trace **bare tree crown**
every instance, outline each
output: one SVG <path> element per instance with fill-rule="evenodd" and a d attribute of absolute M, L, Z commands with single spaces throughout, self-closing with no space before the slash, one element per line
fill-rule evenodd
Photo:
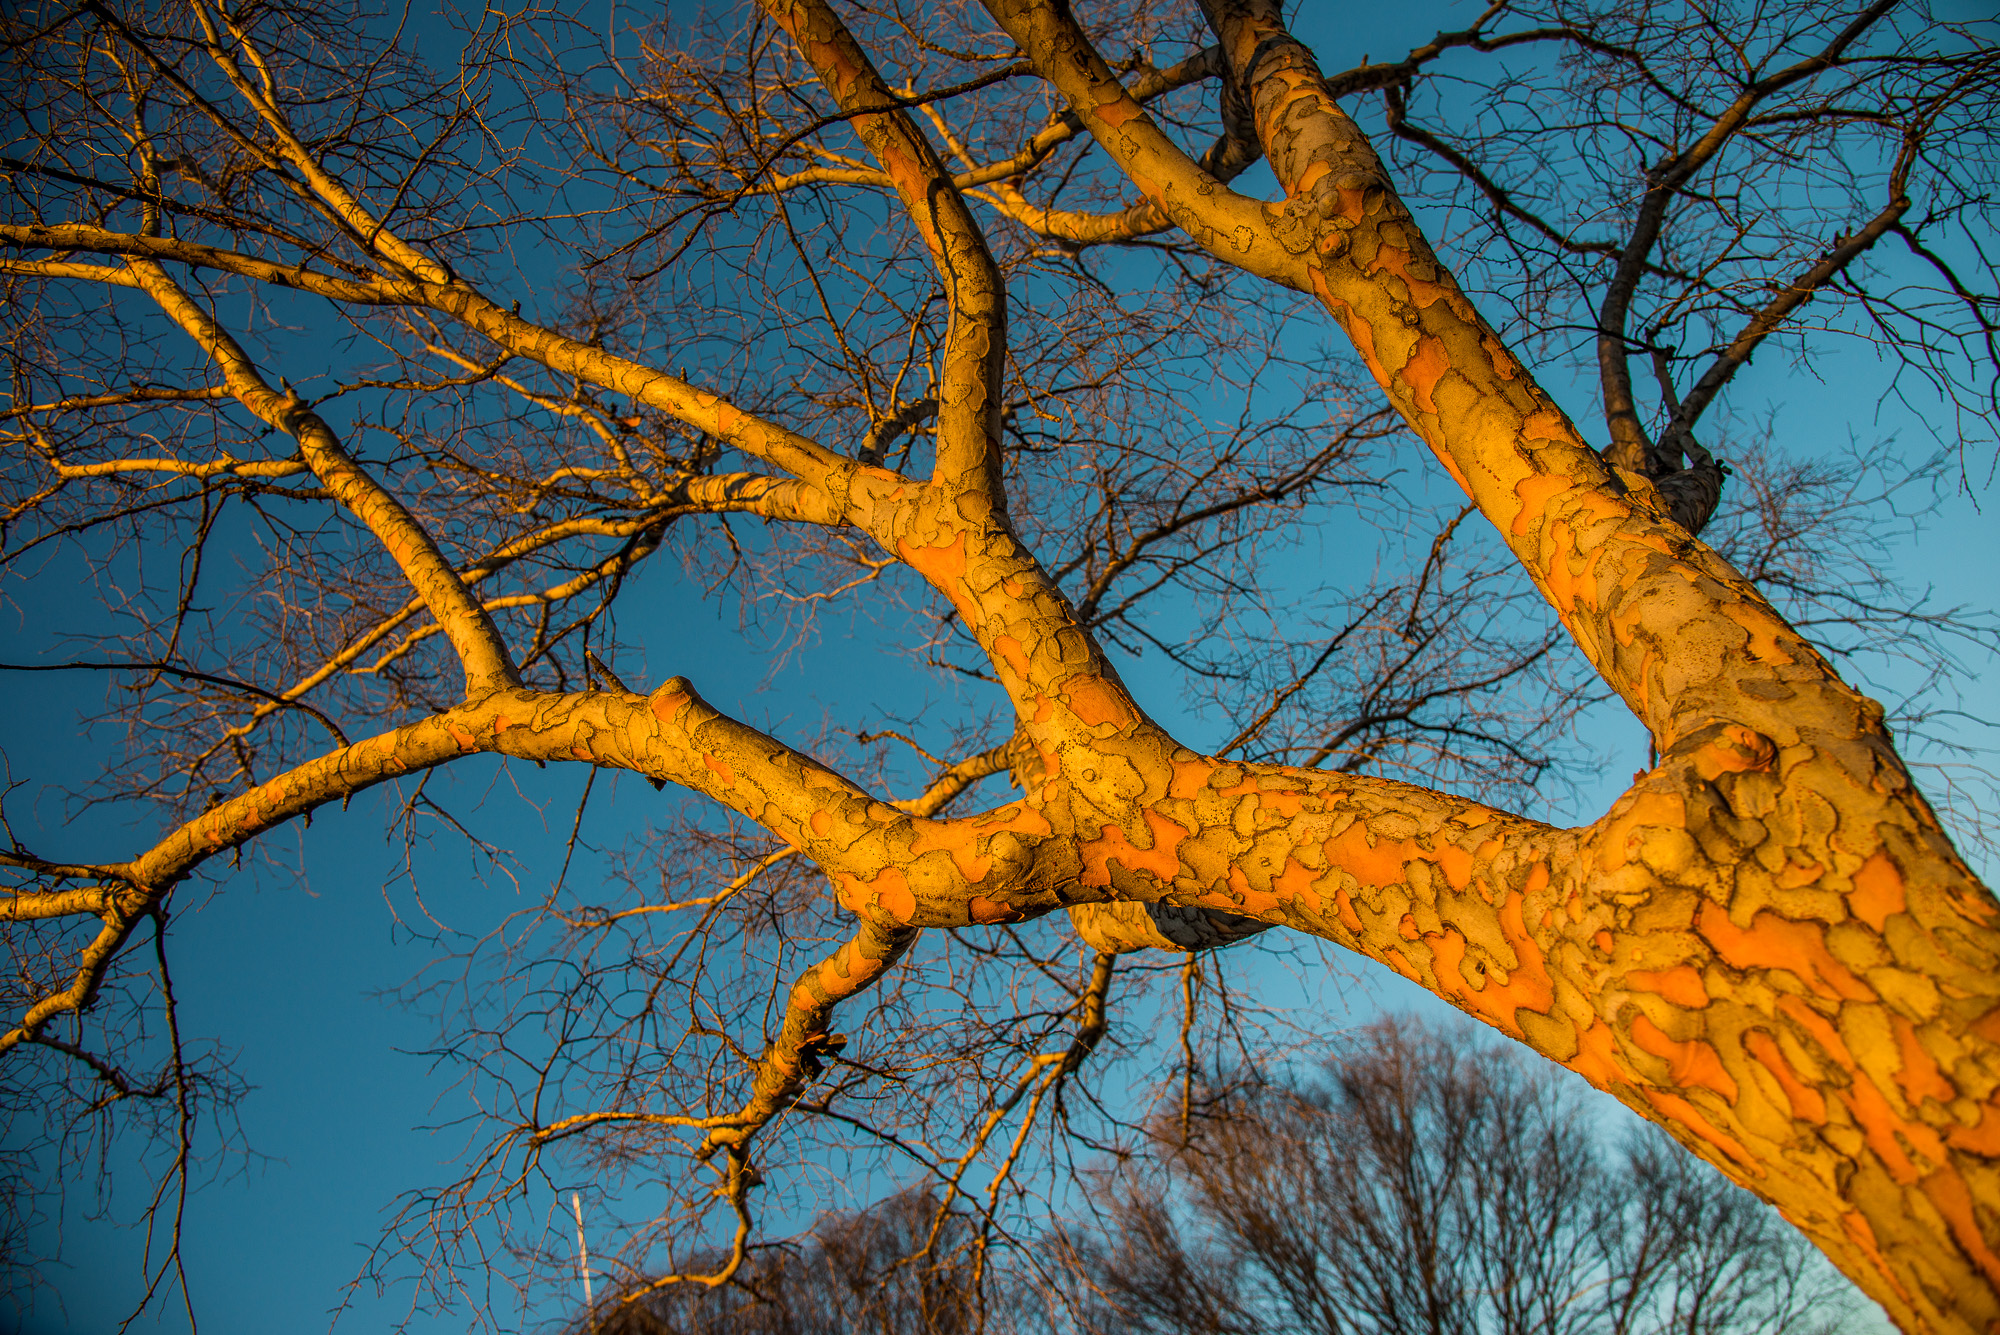
<path fill-rule="evenodd" d="M 487 9 L 456 29 L 289 3 L 93 3 L 12 10 L 0 271 L 10 302 L 3 559 L 15 575 L 90 578 L 102 619 L 15 668 L 107 673 L 125 745 L 95 796 L 150 803 L 152 836 L 102 850 L 12 839 L 0 1070 L 65 1144 L 136 1109 L 187 1162 L 193 1118 L 234 1088 L 175 1027 L 168 922 L 190 886 L 226 880 L 261 835 L 382 786 L 422 813 L 427 774 L 483 758 L 629 772 L 693 796 L 596 890 L 568 884 L 467 959 L 454 1043 L 495 1111 L 463 1181 L 413 1198 L 396 1238 L 438 1287 L 557 1161 L 668 1174 L 671 1204 L 621 1224 L 613 1305 L 748 1275 L 759 1194 L 833 1146 L 895 1156 L 937 1192 L 924 1247 L 1003 1247 L 1030 1164 L 1134 1130 L 1095 1072 L 1116 1012 L 1179 1015 L 1185 1108 L 1203 1035 L 1253 1045 L 1205 957 L 1276 927 L 1374 959 L 1609 1092 L 1780 1211 L 1910 1331 L 1984 1331 L 2000 1318 L 2000 912 L 1914 783 L 1884 708 L 1839 674 L 1853 650 L 1904 656 L 1939 683 L 1997 641 L 1991 614 L 1907 601 L 1870 550 L 1875 494 L 1816 441 L 1794 465 L 1724 405 L 1751 357 L 1868 339 L 1968 461 L 1985 457 L 1995 408 L 1994 31 L 1905 6 L 1494 5 L 1396 59 L 1329 72 L 1270 0 L 885 6 L 766 0 L 631 31 Z M 717 710 L 662 643 L 634 636 L 631 594 L 667 567 L 790 640 L 833 609 L 858 606 L 976 704 L 910 728 L 843 719 L 849 738 L 775 735 Z M 1577 711 L 1615 696 L 1648 731 L 1653 758 L 1609 809 L 1570 829 L 1520 811 L 1563 776 Z M 1232 727 L 1212 755 L 1173 735 L 1119 675 L 1114 652 L 1158 654 Z M 1303 530 L 1328 521 L 1384 539 L 1367 562 L 1305 574 Z M 1598 421 L 1573 421 L 1535 370 L 1594 383 Z M 1428 456 L 1462 496 L 1436 512 L 1412 478 Z"/>

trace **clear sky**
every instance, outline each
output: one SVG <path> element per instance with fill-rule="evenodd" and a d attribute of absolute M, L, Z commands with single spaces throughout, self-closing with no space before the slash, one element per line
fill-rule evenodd
<path fill-rule="evenodd" d="M 400 1190 L 445 1180 L 465 1139 L 451 1124 L 465 1110 L 424 1053 L 434 1039 L 426 1021 L 384 998 L 435 955 L 426 914 L 454 932 L 479 932 L 534 897 L 555 871 L 582 770 L 510 773 L 481 760 L 452 771 L 441 793 L 457 811 L 472 810 L 518 854 L 517 886 L 449 851 L 426 858 L 422 904 L 393 874 L 399 852 L 383 838 L 383 796 L 371 796 L 274 841 L 303 861 L 303 878 L 248 870 L 207 901 L 178 906 L 179 978 L 186 1028 L 230 1047 L 253 1090 L 241 1105 L 243 1141 L 255 1151 L 191 1197 L 186 1226 L 190 1285 L 207 1335 L 322 1329 L 343 1302 L 342 1330 L 378 1330 L 409 1313 L 408 1292 L 348 1291 Z M 654 563 L 624 601 L 623 630 L 648 646 L 639 679 L 684 673 L 722 710 L 791 735 L 816 731 L 826 715 L 857 719 L 912 713 L 911 701 L 945 689 L 911 672 L 894 637 L 873 625 L 840 623 L 780 667 L 740 637 L 731 611 L 707 606 L 665 561 Z M 1928 451 L 1929 431 L 1905 404 L 1883 398 L 1867 352 L 1849 348 L 1820 356 L 1809 369 L 1760 364 L 1731 393 L 1735 413 L 1746 421 L 1768 410 L 1785 449 L 1806 454 L 1854 434 L 1904 440 L 1912 458 Z M 63 1266 L 48 1276 L 62 1306 L 43 1300 L 26 1320 L 25 1335 L 114 1329 L 135 1295 L 142 1239 L 128 1226 L 142 1202 L 116 1192 L 110 1222 L 84 1218 L 89 1192 L 78 1190 L 60 1224 Z M 1989 458 L 1973 458 L 1969 489 L 1945 498 L 1929 528 L 1897 549 L 1898 568 L 1945 602 L 1992 606 L 1999 550 Z M 114 736 L 80 730 L 79 716 L 103 707 L 102 682 L 43 678 L 0 717 L 0 735 L 16 774 L 58 787 L 80 785 Z M 1297 25 L 1330 66 L 1407 49 L 1440 25 L 1436 6 L 1310 5 Z M 71 813 L 58 793 L 28 788 L 10 802 L 9 813 L 61 851 L 68 842 L 136 846 L 149 826 L 118 830 L 113 816 Z M 30 583 L 12 583 L 0 616 L 0 657 L 14 662 L 22 627 L 62 626 L 76 587 L 76 571 L 53 565 Z M 1178 681 L 1154 659 L 1120 665 L 1147 706 L 1192 744 L 1219 744 L 1224 722 L 1185 714 Z M 1634 721 L 1607 713 L 1592 723 L 1590 740 L 1613 755 L 1602 791 L 1579 796 L 1577 811 L 1597 810 L 1643 760 L 1645 739 Z M 657 798 L 632 782 L 595 808 L 586 835 L 607 846 Z M 1331 1029 L 1363 1021 L 1377 1004 L 1420 1005 L 1413 990 L 1385 975 L 1326 1020 Z M 2000 686 L 1984 671 L 1978 712 L 2000 717 Z M 462 1313 L 415 1320 L 417 1331 L 464 1329 Z M 1866 682 L 1876 693 L 1894 693 L 1897 681 Z"/>

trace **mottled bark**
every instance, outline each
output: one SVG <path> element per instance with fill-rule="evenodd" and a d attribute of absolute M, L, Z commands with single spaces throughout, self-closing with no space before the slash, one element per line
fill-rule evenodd
<path fill-rule="evenodd" d="M 1331 98 L 1309 52 L 1284 33 L 1275 3 L 1217 2 L 1212 8 L 1226 58 L 1251 89 L 1263 144 L 1287 198 L 1237 245 L 1218 244 L 1223 220 L 1242 211 L 1184 157 L 1175 163 L 1061 10 L 998 0 L 991 7 L 1142 187 L 1192 214 L 1190 232 L 1226 260 L 1246 245 L 1259 272 L 1299 275 L 1347 332 L 1396 406 L 1499 530 L 1597 669 L 1651 731 L 1662 759 L 1595 824 L 1574 832 L 1528 832 L 1498 819 L 1470 839 L 1464 817 L 1433 813 L 1406 832 L 1378 813 L 1344 851 L 1325 846 L 1340 914 L 1317 915 L 1239 862 L 1231 865 L 1292 924 L 1351 944 L 1586 1076 L 1780 1208 L 1909 1330 L 1985 1330 L 2000 1317 L 2000 1107 L 2000 944 L 1994 900 L 1957 855 L 1893 750 L 1879 705 L 1850 688 L 1747 582 L 1675 524 L 1642 476 L 1608 469 L 1475 312 L 1426 243 L 1364 136 Z"/>
<path fill-rule="evenodd" d="M 1692 536 L 1715 498 L 1602 459 L 1479 315 L 1423 237 L 1374 152 L 1269 0 L 1212 0 L 1229 124 L 1205 164 L 1186 155 L 1142 109 L 1169 78 L 1126 89 L 1058 3 L 986 0 L 1070 111 L 1029 153 L 1091 133 L 1144 197 L 1093 241 L 1174 225 L 1226 263 L 1315 297 L 1346 333 L 1394 406 L 1499 533 L 1590 662 L 1649 730 L 1661 759 L 1597 821 L 1569 831 L 1404 782 L 1198 755 L 1145 715 L 1077 610 L 1012 526 L 1002 483 L 1000 386 L 1006 361 L 1006 288 L 955 176 L 824 0 L 767 0 L 869 151 L 946 293 L 949 311 L 934 399 L 905 407 L 852 455 L 753 414 L 690 381 L 524 318 L 399 238 L 327 172 L 211 30 L 216 59 L 265 130 L 270 169 L 379 267 L 342 278 L 214 247 L 80 224 L 0 226 L 0 242 L 17 249 L 125 257 L 114 265 L 9 260 L 15 272 L 144 289 L 204 349 L 239 402 L 298 441 L 303 464 L 365 523 L 409 581 L 413 601 L 320 671 L 329 674 L 425 609 L 456 652 L 469 686 L 463 705 L 309 760 L 202 813 L 132 860 L 45 873 L 98 885 L 20 894 L 0 905 L 0 919 L 97 918 L 69 987 L 33 1003 L 0 1050 L 87 1006 L 132 929 L 205 862 L 288 820 L 392 779 L 478 753 L 629 769 L 714 799 L 825 869 L 854 937 L 799 979 L 737 1115 L 696 1120 L 729 1155 L 728 1197 L 742 1221 L 722 1282 L 743 1257 L 751 1143 L 833 1048 L 833 1009 L 892 969 L 922 929 L 1016 922 L 1063 910 L 1098 951 L 1212 949 L 1274 925 L 1314 934 L 1377 960 L 1613 1094 L 1779 1208 L 1912 1331 L 1988 1331 L 2000 1321 L 2000 908 L 1955 852 L 1895 753 L 1879 706 L 1847 685 L 1751 584 Z M 851 526 L 928 581 L 978 643 L 1017 718 L 1016 740 L 948 772 L 925 798 L 900 806 L 711 707 L 679 676 L 647 692 L 528 690 L 475 587 L 543 539 L 522 539 L 462 568 L 293 395 L 272 391 L 232 338 L 165 276 L 169 262 L 369 306 L 403 306 L 480 336 L 505 353 L 721 441 L 779 475 L 684 476 L 614 535 L 655 542 L 668 515 L 746 511 L 796 525 Z M 928 478 L 884 466 L 884 442 L 935 410 L 935 466 Z M 1019 799 L 967 817 L 938 815 L 974 779 L 1006 768 L 1022 782 Z M 1249 126 L 1286 195 L 1271 205 L 1232 193 L 1225 180 L 1250 160 Z"/>

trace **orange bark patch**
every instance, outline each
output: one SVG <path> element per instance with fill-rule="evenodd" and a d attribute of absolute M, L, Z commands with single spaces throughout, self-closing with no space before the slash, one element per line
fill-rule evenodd
<path fill-rule="evenodd" d="M 1922 1046 L 1912 1023 L 1901 1015 L 1893 1015 L 1892 1020 L 1902 1064 L 1896 1078 L 1910 1107 L 1914 1110 L 1926 1096 L 1947 1104 L 1957 1097 L 1957 1088 L 1944 1075 L 1936 1062 Z"/>
<path fill-rule="evenodd" d="M 1375 271 L 1392 273 L 1405 283 L 1411 301 L 1420 308 L 1428 306 L 1448 293 L 1448 289 L 1439 283 L 1414 276 L 1410 272 L 1408 266 L 1412 256 L 1409 252 L 1398 247 L 1384 245 L 1378 249 L 1375 260 Z"/>
<path fill-rule="evenodd" d="M 1434 981 L 1438 991 L 1452 995 L 1465 995 L 1472 990 L 1460 967 L 1468 951 L 1464 937 L 1456 931 L 1448 930 L 1442 933 L 1425 934 L 1423 939 L 1433 952 Z M 1412 921 L 1406 915 L 1405 922 Z"/>
<path fill-rule="evenodd" d="M 1807 1121 L 1822 1126 L 1826 1120 L 1826 1106 L 1824 1096 L 1801 1080 L 1785 1059 L 1775 1039 L 1766 1031 L 1756 1030 L 1749 1033 L 1744 1043 L 1751 1056 L 1769 1071 L 1779 1084 L 1789 1102 L 1794 1119 Z"/>
<path fill-rule="evenodd" d="M 1274 811 L 1287 818 L 1295 817 L 1303 810 L 1305 803 L 1305 795 L 1294 791 L 1282 790 L 1260 791 L 1257 797 L 1259 807 L 1268 811 Z"/>
<path fill-rule="evenodd" d="M 1473 855 L 1460 847 L 1440 840 L 1436 849 L 1436 860 L 1450 885 L 1457 890 L 1464 890 L 1470 883 L 1473 864 Z"/>
<path fill-rule="evenodd" d="M 1721 1095 L 1727 1103 L 1735 1104 L 1738 1092 L 1737 1083 L 1727 1072 L 1714 1048 L 1703 1040 L 1673 1040 L 1641 1013 L 1634 1017 L 1630 1027 L 1634 1041 L 1643 1050 L 1668 1062 L 1670 1078 L 1679 1086 L 1707 1088 Z"/>
<path fill-rule="evenodd" d="M 1417 406 L 1423 411 L 1435 414 L 1439 411 L 1433 397 L 1435 387 L 1450 368 L 1449 356 L 1441 339 L 1427 334 L 1419 339 L 1414 350 L 1400 373 L 1400 377 L 1411 391 Z"/>
<path fill-rule="evenodd" d="M 1237 897 L 1234 904 L 1226 906 L 1242 913 L 1254 915 L 1266 913 L 1278 907 L 1278 897 L 1269 891 L 1261 891 L 1254 888 L 1240 866 L 1233 865 L 1228 869 L 1227 884 Z"/>
<path fill-rule="evenodd" d="M 1354 909 L 1349 895 L 1344 888 L 1336 888 L 1335 893 L 1336 913 L 1341 924 L 1358 937 L 1363 932 L 1363 924 Z"/>
<path fill-rule="evenodd" d="M 724 761 L 714 756 L 704 754 L 703 759 L 704 766 L 719 777 L 724 786 L 735 786 L 735 776 L 732 768 Z"/>
<path fill-rule="evenodd" d="M 1152 847 L 1144 850 L 1132 843 L 1121 827 L 1110 824 L 1102 826 L 1099 839 L 1085 843 L 1080 850 L 1084 867 L 1080 880 L 1087 885 L 1106 886 L 1111 884 L 1108 865 L 1114 858 L 1128 870 L 1148 872 L 1161 881 L 1170 881 L 1181 870 L 1177 852 L 1178 845 L 1191 832 L 1171 820 L 1148 809 L 1142 812 L 1152 838 Z"/>
<path fill-rule="evenodd" d="M 1525 895 L 1511 894 L 1499 906 L 1498 918 L 1503 938 L 1514 952 L 1519 962 L 1503 983 L 1490 974 L 1487 986 L 1475 996 L 1477 1009 L 1499 1028 L 1517 1038 L 1523 1036 L 1518 1021 L 1518 1011 L 1523 1009 L 1546 1015 L 1554 997 L 1553 983 L 1546 970 L 1543 952 L 1526 930 L 1524 919 Z"/>
<path fill-rule="evenodd" d="M 1573 483 L 1567 478 L 1546 474 L 1530 475 L 1515 486 L 1515 493 L 1523 504 L 1509 525 L 1509 532 L 1514 536 L 1525 536 L 1534 520 L 1542 515 L 1553 498 L 1570 489 Z"/>
<path fill-rule="evenodd" d="M 1323 271 L 1316 266 L 1310 272 L 1315 292 L 1352 341 L 1377 382 L 1386 390 L 1389 385 L 1389 379 L 1381 364 L 1375 345 L 1372 328 L 1355 313 L 1351 305 L 1344 300 L 1334 296 L 1325 285 Z M 1343 207 L 1346 194 L 1351 192 L 1343 192 Z"/>
<path fill-rule="evenodd" d="M 1107 99 L 1093 109 L 1093 115 L 1109 128 L 1115 129 L 1145 114 L 1139 104 L 1120 87 L 1108 86 L 1104 89 Z"/>
<path fill-rule="evenodd" d="M 1414 942 L 1419 939 L 1420 933 L 1418 926 L 1413 917 L 1407 913 L 1402 916 L 1398 924 L 1398 932 L 1405 940 Z"/>
<path fill-rule="evenodd" d="M 1713 945 L 1722 959 L 1731 966 L 1742 970 L 1782 969 L 1792 973 L 1818 995 L 1831 999 L 1875 1002 L 1877 995 L 1836 960 L 1826 946 L 1821 924 L 1790 921 L 1768 910 L 1757 912 L 1748 929 L 1737 929 L 1724 908 L 1712 902 L 1703 903 L 1698 919 L 1698 932 Z"/>
<path fill-rule="evenodd" d="M 1953 1236 L 1967 1255 L 1975 1261 L 1991 1283 L 2000 1284 L 2000 1260 L 1985 1240 L 1976 1217 L 1970 1191 L 1961 1177 L 1947 1169 L 1932 1174 L 1923 1181 L 1922 1190 L 1949 1224 Z"/>
<path fill-rule="evenodd" d="M 1711 1002 L 1698 971 L 1689 966 L 1683 965 L 1655 971 L 1635 971 L 1627 975 L 1625 981 L 1633 989 L 1659 996 L 1681 1009 L 1698 1009 L 1706 1007 Z"/>
<path fill-rule="evenodd" d="M 948 853 L 961 876 L 976 883 L 991 869 L 992 859 L 977 852 L 977 841 L 982 831 L 982 826 L 970 821 L 922 821 L 916 823 L 911 848 L 912 856 L 940 850 Z"/>
<path fill-rule="evenodd" d="M 1936 1163 L 1944 1159 L 1943 1141 L 1930 1128 L 1900 1117 L 1880 1089 L 1864 1074 L 1857 1071 L 1850 1085 L 1839 1093 L 1840 1099 L 1861 1126 L 1865 1140 L 1896 1182 L 1906 1185 L 1917 1180 L 1921 1171 L 1911 1157 L 1911 1150 Z"/>
<path fill-rule="evenodd" d="M 929 582 L 957 602 L 956 585 L 966 571 L 966 533 L 960 532 L 947 544 L 932 546 L 916 546 L 906 539 L 899 544 L 899 553 L 904 561 L 923 576 Z"/>
<path fill-rule="evenodd" d="M 1322 902 L 1316 885 L 1318 874 L 1294 858 L 1288 858 L 1285 867 L 1272 883 L 1276 896 L 1293 900 L 1315 914 L 1321 910 Z"/>
<path fill-rule="evenodd" d="M 916 901 L 902 870 L 889 866 L 871 881 L 875 902 L 881 909 L 902 922 L 907 923 L 915 915 Z"/>
<path fill-rule="evenodd" d="M 1405 862 L 1423 856 L 1411 841 L 1386 839 L 1370 845 L 1364 823 L 1358 821 L 1324 843 L 1324 849 L 1332 864 L 1346 870 L 1362 883 L 1379 886 L 1400 884 L 1405 878 Z"/>
<path fill-rule="evenodd" d="M 1175 799 L 1190 800 L 1196 797 L 1205 789 L 1216 768 L 1214 763 L 1204 758 L 1172 762 L 1172 776 L 1169 781 L 1168 796 Z"/>
<path fill-rule="evenodd" d="M 1020 642 L 1014 637 L 1002 634 L 994 639 L 994 650 L 1019 679 L 1026 680 L 1029 675 L 1029 660 Z"/>
<path fill-rule="evenodd" d="M 1876 931 L 1881 932 L 1888 917 L 1906 910 L 1907 904 L 1904 878 L 1884 850 L 1878 849 L 1852 877 L 1853 888 L 1847 899 L 1849 910 Z"/>
<path fill-rule="evenodd" d="M 968 910 L 971 921 L 989 924 L 1018 919 L 1021 915 L 1020 911 L 1004 903 L 982 896 L 975 896 L 969 901 Z"/>
<path fill-rule="evenodd" d="M 1598 1088 L 1608 1090 L 1614 1083 L 1626 1081 L 1625 1068 L 1618 1058 L 1616 1034 L 1601 1018 L 1594 1020 L 1589 1028 L 1579 1033 L 1578 1053 L 1565 1064 Z"/>
<path fill-rule="evenodd" d="M 2000 1111 L 1989 1101 L 1982 1106 L 1980 1121 L 1971 1128 L 1957 1127 L 1944 1137 L 1949 1145 L 1991 1158 L 2000 1158 Z"/>
<path fill-rule="evenodd" d="M 809 821 L 810 827 L 815 836 L 824 838 L 831 830 L 831 818 L 824 809 L 813 811 Z"/>
<path fill-rule="evenodd" d="M 1086 725 L 1110 724 L 1122 727 L 1137 720 L 1121 691 L 1101 676 L 1081 674 L 1066 681 L 1061 688 L 1069 708 Z"/>

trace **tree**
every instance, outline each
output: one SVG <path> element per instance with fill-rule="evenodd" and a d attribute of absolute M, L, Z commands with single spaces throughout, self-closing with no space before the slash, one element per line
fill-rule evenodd
<path fill-rule="evenodd" d="M 733 1331 L 743 1335 L 829 1335 L 862 1330 L 889 1335 L 957 1335 L 978 1330 L 1028 1329 L 1026 1295 L 1016 1290 L 998 1295 L 971 1270 L 973 1233 L 965 1216 L 926 1192 L 893 1195 L 866 1212 L 821 1217 L 800 1249 L 761 1254 L 733 1290 L 678 1286 L 612 1309 L 609 1320 L 594 1326 L 613 1335 L 706 1335 Z M 929 1250 L 937 1259 L 910 1263 Z"/>
<path fill-rule="evenodd" d="M 1860 500 L 1844 476 L 1764 470 L 1747 490 L 1770 501 L 1719 526 L 1761 585 L 1699 538 L 1725 491 L 1712 410 L 1753 353 L 1859 331 L 1940 396 L 1946 439 L 1970 451 L 1995 403 L 1989 221 L 1995 57 L 1989 31 L 1883 2 L 1849 11 L 1497 5 L 1397 60 L 1326 75 L 1268 0 L 1214 0 L 1202 13 L 1028 0 L 856 11 L 778 0 L 605 46 L 552 14 L 487 12 L 456 38 L 331 7 L 193 4 L 21 8 L 5 18 L 18 132 L 8 156 L 9 568 L 68 554 L 110 600 L 85 652 L 26 665 L 111 673 L 128 746 L 97 795 L 156 802 L 166 824 L 136 851 L 14 845 L 7 1065 L 13 1098 L 73 1150 L 127 1109 L 153 1109 L 181 1174 L 198 1105 L 229 1086 L 177 1032 L 168 964 L 170 912 L 274 829 L 391 784 L 407 827 L 440 812 L 426 778 L 481 756 L 633 773 L 704 797 L 605 905 L 564 889 L 468 962 L 452 1047 L 500 1097 L 469 1175 L 407 1216 L 429 1281 L 448 1286 L 439 1248 L 520 1197 L 553 1154 L 611 1171 L 683 1150 L 709 1169 L 630 1230 L 630 1256 L 723 1257 L 630 1285 L 629 1303 L 675 1283 L 728 1284 L 754 1253 L 752 1194 L 819 1127 L 859 1127 L 935 1172 L 943 1209 L 973 1199 L 988 1230 L 1032 1126 L 1072 1126 L 1120 957 L 1205 952 L 1281 926 L 1382 962 L 1613 1095 L 1771 1203 L 1909 1330 L 1982 1330 L 2000 1316 L 1996 907 L 1913 782 L 1883 707 L 1841 678 L 1834 657 L 1885 648 L 1949 670 L 1955 645 L 1992 646 L 1991 618 L 1906 603 L 1836 524 Z M 617 601 L 661 551 L 747 608 L 810 617 L 848 596 L 929 610 L 923 654 L 996 704 L 949 721 L 954 751 L 915 799 L 884 801 L 893 763 L 727 718 L 683 675 L 633 681 Z M 1418 440 L 1469 499 L 1302 628 L 1272 565 L 1273 540 L 1309 506 L 1336 504 L 1392 533 L 1417 524 L 1421 494 L 1389 485 Z M 1653 759 L 1601 817 L 1567 829 L 1505 809 L 1556 769 L 1585 668 L 1648 729 Z M 1205 756 L 1153 720 L 1106 653 L 1148 644 L 1213 689 L 1241 726 Z M 1595 450 L 1522 358 L 1558 371 L 1581 328 L 1607 439 Z M 1093 955 L 1079 972 L 1038 922 L 1062 910 Z M 832 1025 L 844 1006 L 896 1041 L 850 1052 Z M 947 817 L 973 785 L 1005 773 L 1018 797 Z M 1265 203 L 1228 186 L 1261 159 L 1281 195 Z M 1366 374 L 1312 346 L 1329 314 Z M 1005 1146 L 990 1192 L 966 1191 L 968 1164 Z M 1444 183 L 1421 224 L 1397 182 Z M 1442 79 L 1468 67 L 1484 88 L 1469 106 Z M 1645 358 L 1661 404 L 1642 410 L 1633 362 Z M 969 1115 L 962 1157 L 929 1131 Z M 1198 159 L 1170 134 L 1221 125 Z M 1392 173 L 1376 141 L 1421 155 Z"/>
<path fill-rule="evenodd" d="M 1155 1126 L 1159 1165 L 1128 1172 L 1107 1192 L 1102 1232 L 1086 1224 L 1071 1234 L 1086 1329 L 1163 1333 L 1279 1331 L 1368 1332 L 1777 1332 L 1838 1329 L 1848 1312 L 1823 1261 L 1766 1209 L 1649 1133 L 1607 1157 L 1600 1133 L 1551 1072 L 1408 1022 L 1373 1025 L 1325 1062 L 1321 1078 L 1298 1088 L 1250 1081 L 1214 1091 L 1185 1137 L 1172 1117 Z"/>

